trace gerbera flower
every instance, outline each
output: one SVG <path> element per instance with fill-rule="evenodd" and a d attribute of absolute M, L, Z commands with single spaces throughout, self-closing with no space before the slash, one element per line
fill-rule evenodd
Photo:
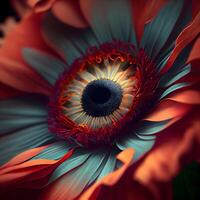
<path fill-rule="evenodd" d="M 20 91 L 21 95 L 0 101 L 0 111 L 1 117 L 0 126 L 1 138 L 0 161 L 2 166 L 0 172 L 1 176 L 0 181 L 4 186 L 12 184 L 18 187 L 44 188 L 43 199 L 73 199 L 77 197 L 86 189 L 110 173 L 115 172 L 116 179 L 110 181 L 114 184 L 130 164 L 136 165 L 151 149 L 159 139 L 160 133 L 178 121 L 190 111 L 193 104 L 199 103 L 199 92 L 190 89 L 191 81 L 184 82 L 183 78 L 190 73 L 191 65 L 187 62 L 193 43 L 200 31 L 200 13 L 193 13 L 191 2 L 182 0 L 178 1 L 172 0 L 166 2 L 158 1 L 149 10 L 147 3 L 135 1 L 123 0 L 108 1 L 104 0 L 85 0 L 71 4 L 67 1 L 59 1 L 70 10 L 71 16 L 66 15 L 60 7 L 56 7 L 55 1 L 51 1 L 52 10 L 47 13 L 31 14 L 23 19 L 13 32 L 8 35 L 4 45 L 0 50 L 1 76 L 1 82 Z M 144 5 L 144 12 L 140 11 Z M 188 94 L 193 94 L 191 99 Z"/>

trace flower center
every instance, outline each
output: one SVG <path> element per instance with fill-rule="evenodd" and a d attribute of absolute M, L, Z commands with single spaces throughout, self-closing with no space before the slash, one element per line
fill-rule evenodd
<path fill-rule="evenodd" d="M 95 117 L 106 116 L 112 114 L 119 106 L 121 102 L 122 98 L 122 90 L 120 86 L 114 82 L 110 80 L 105 79 L 101 79 L 99 80 L 95 80 L 89 83 L 84 90 L 82 96 L 82 102 L 83 110 L 89 115 Z"/>
<path fill-rule="evenodd" d="M 114 139 L 128 123 L 134 118 L 137 107 L 142 94 L 143 86 L 144 72 L 148 72 L 148 68 L 152 66 L 152 65 L 146 57 L 143 50 L 139 60 L 132 45 L 119 42 L 105 43 L 98 48 L 93 48 L 89 49 L 85 57 L 75 60 L 69 71 L 64 72 L 56 84 L 55 93 L 50 103 L 49 120 L 49 129 L 60 137 L 68 140 L 72 139 L 86 146 L 96 144 L 107 143 L 111 144 Z"/>

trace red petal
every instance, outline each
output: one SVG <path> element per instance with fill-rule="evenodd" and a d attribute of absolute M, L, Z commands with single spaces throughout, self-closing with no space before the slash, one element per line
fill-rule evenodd
<path fill-rule="evenodd" d="M 190 62 L 197 59 L 200 59 L 200 38 L 199 36 L 197 40 L 196 40 L 194 45 L 192 49 L 189 57 L 187 62 Z"/>
<path fill-rule="evenodd" d="M 170 66 L 171 67 L 178 56 L 185 47 L 195 39 L 200 32 L 200 13 L 199 11 L 195 18 L 189 26 L 188 26 L 181 32 L 176 41 L 175 47 L 167 62 L 165 67 L 163 68 L 162 73 L 164 73 L 169 70 Z"/>
<path fill-rule="evenodd" d="M 195 17 L 198 13 L 200 9 L 200 1 L 198 0 L 192 0 L 192 15 L 194 19 Z"/>
<path fill-rule="evenodd" d="M 0 83 L 0 100 L 15 96 L 16 96 L 23 94 L 19 91 L 10 87 Z"/>
<path fill-rule="evenodd" d="M 4 83 L 4 84 L 12 87 L 26 92 L 30 92 L 41 93 L 46 95 L 50 95 L 52 88 L 47 81 L 42 78 L 37 72 L 27 66 L 24 62 L 22 56 L 22 49 L 25 47 L 31 47 L 40 49 L 44 51 L 49 51 L 49 47 L 45 44 L 40 33 L 41 19 L 40 15 L 31 15 L 26 17 L 17 25 L 13 31 L 9 33 L 5 39 L 5 43 L 0 49 L 0 61 L 1 69 L 0 74 L 1 78 L 0 82 Z"/>

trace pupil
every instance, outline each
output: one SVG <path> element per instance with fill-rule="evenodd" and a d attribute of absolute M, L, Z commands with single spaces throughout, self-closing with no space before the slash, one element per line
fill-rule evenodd
<path fill-rule="evenodd" d="M 94 87 L 94 91 L 91 91 L 91 95 L 90 97 L 93 102 L 97 104 L 103 104 L 107 102 L 110 98 L 111 97 L 111 93 L 109 89 L 105 87 L 101 86 L 100 86 L 95 89 Z"/>
<path fill-rule="evenodd" d="M 114 82 L 110 80 L 106 79 L 101 79 L 99 80 L 95 80 L 89 83 L 84 90 L 81 99 L 82 107 L 83 109 L 88 115 L 96 117 L 104 116 L 112 114 L 116 109 L 118 109 L 122 99 L 122 90 L 120 86 Z"/>

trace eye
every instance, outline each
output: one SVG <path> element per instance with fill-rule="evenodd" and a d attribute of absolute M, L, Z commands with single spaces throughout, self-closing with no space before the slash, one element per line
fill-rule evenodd
<path fill-rule="evenodd" d="M 51 130 L 59 136 L 67 139 L 71 138 L 74 139 L 80 143 L 86 145 L 101 143 L 110 143 L 120 132 L 124 131 L 130 126 L 131 120 L 137 117 L 136 112 L 144 92 L 146 82 L 143 81 L 145 75 L 145 71 L 152 65 L 141 50 L 140 55 L 136 55 L 132 45 L 114 41 L 116 42 L 104 44 L 99 49 L 89 49 L 87 54 L 85 57 L 77 59 L 70 68 L 71 70 L 65 72 L 58 81 L 55 89 L 56 93 L 50 105 L 49 125 Z M 151 89 L 155 86 L 153 85 L 154 86 L 148 85 Z"/>

